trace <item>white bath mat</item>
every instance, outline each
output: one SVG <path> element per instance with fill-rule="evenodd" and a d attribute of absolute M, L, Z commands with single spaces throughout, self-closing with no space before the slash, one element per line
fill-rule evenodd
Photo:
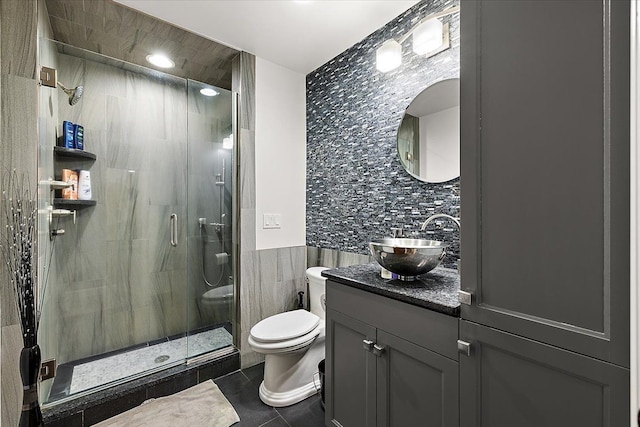
<path fill-rule="evenodd" d="M 99 427 L 189 427 L 228 427 L 239 421 L 239 417 L 232 406 L 212 380 L 208 380 L 195 386 L 167 397 L 163 397 L 146 401 L 139 406 L 95 425 Z"/>

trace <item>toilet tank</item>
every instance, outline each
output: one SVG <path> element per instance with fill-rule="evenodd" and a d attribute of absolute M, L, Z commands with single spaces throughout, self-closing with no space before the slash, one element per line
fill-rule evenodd
<path fill-rule="evenodd" d="M 306 270 L 306 276 L 308 284 L 308 293 L 310 304 L 310 312 L 317 315 L 322 319 L 325 319 L 325 288 L 326 278 L 321 275 L 321 271 L 329 269 L 326 267 L 311 267 Z"/>

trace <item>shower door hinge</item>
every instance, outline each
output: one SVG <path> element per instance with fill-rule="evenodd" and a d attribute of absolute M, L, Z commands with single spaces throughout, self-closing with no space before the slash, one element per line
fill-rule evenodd
<path fill-rule="evenodd" d="M 56 69 L 42 66 L 41 68 L 40 75 L 41 85 L 49 87 L 56 88 L 57 82 L 57 73 Z"/>
<path fill-rule="evenodd" d="M 54 378 L 56 373 L 56 359 L 51 359 L 46 361 L 42 362 L 41 366 L 40 375 L 42 381 L 49 379 Z"/>

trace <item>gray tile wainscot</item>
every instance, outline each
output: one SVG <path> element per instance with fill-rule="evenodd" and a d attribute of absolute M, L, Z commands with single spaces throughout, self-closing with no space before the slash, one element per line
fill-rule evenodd
<path fill-rule="evenodd" d="M 419 277 L 417 281 L 407 282 L 382 278 L 380 274 L 380 266 L 373 263 L 327 270 L 323 271 L 321 275 L 335 282 L 357 288 L 411 304 L 449 315 L 458 317 L 460 313 L 460 305 L 458 299 L 458 291 L 460 287 L 460 280 L 457 270 L 439 267 Z"/>

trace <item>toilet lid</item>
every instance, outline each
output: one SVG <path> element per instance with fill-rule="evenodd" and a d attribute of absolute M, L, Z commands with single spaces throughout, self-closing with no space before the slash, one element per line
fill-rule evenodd
<path fill-rule="evenodd" d="M 216 288 L 212 289 L 204 293 L 201 297 L 205 300 L 216 300 L 228 298 L 233 298 L 233 285 L 226 285 Z"/>
<path fill-rule="evenodd" d="M 308 333 L 318 326 L 320 320 L 318 316 L 305 310 L 300 309 L 294 311 L 286 312 L 271 316 L 261 321 L 251 329 L 251 335 L 256 341 L 267 342 L 274 342 L 283 341 L 299 337 Z"/>

